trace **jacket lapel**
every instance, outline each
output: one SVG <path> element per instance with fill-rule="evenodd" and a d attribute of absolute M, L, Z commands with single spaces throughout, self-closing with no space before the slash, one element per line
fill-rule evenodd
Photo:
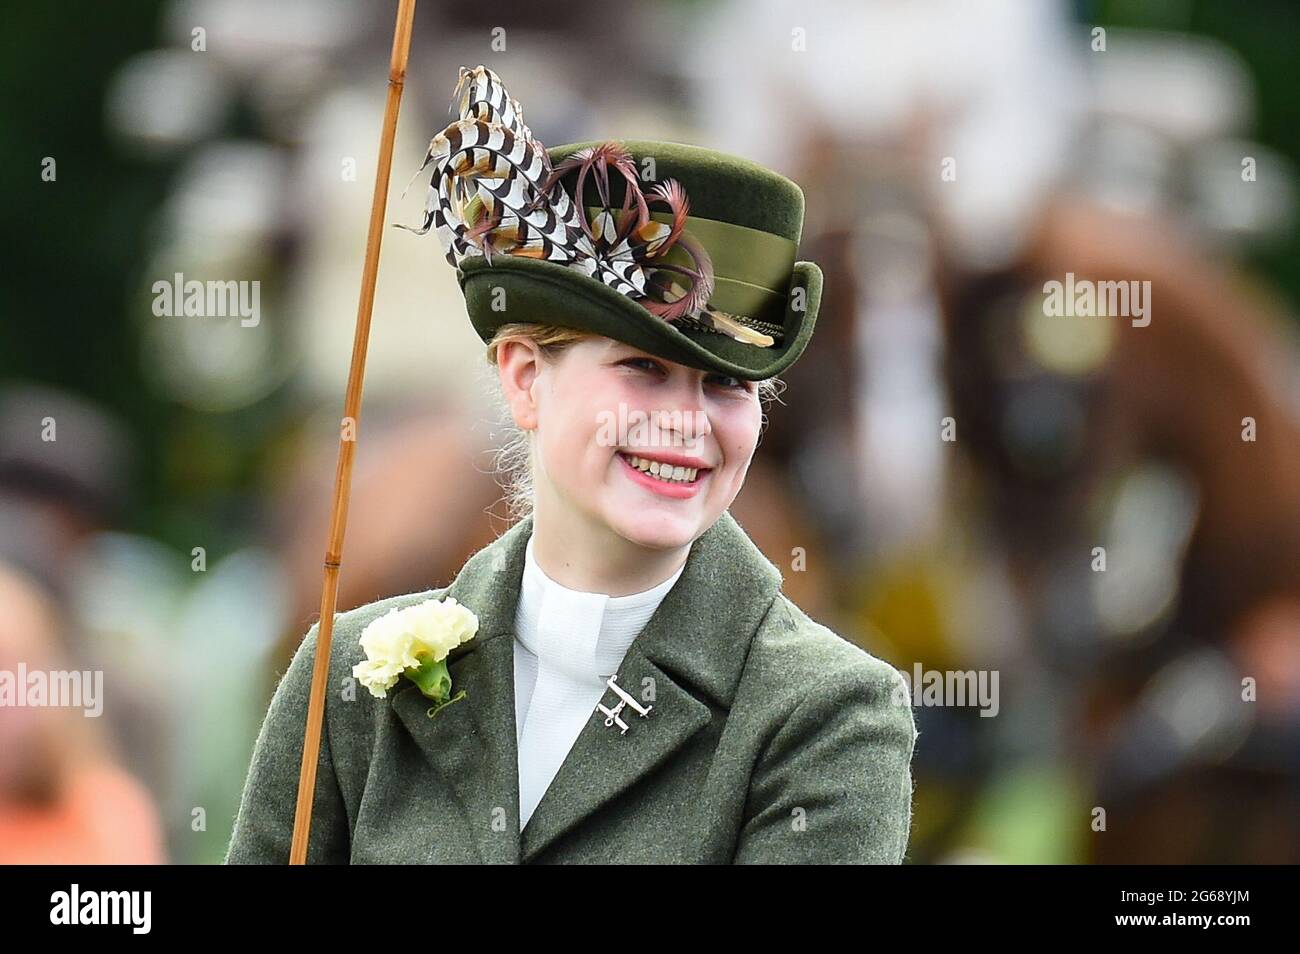
<path fill-rule="evenodd" d="M 520 863 L 517 744 L 514 687 L 514 619 L 523 570 L 525 546 L 531 530 L 531 520 L 522 521 L 470 558 L 446 592 L 479 616 L 479 630 L 473 639 L 450 652 L 448 665 L 454 696 L 464 689 L 465 697 L 440 709 L 432 719 L 426 714 L 431 703 L 409 679 L 391 698 L 392 708 L 428 761 L 451 788 L 463 812 L 468 838 L 479 857 L 467 856 L 465 862 Z"/>
<path fill-rule="evenodd" d="M 645 718 L 629 705 L 620 714 L 628 729 L 624 735 L 617 725 L 606 726 L 606 716 L 595 708 L 522 833 L 522 862 L 530 862 L 600 807 L 625 792 L 670 758 L 713 719 L 712 706 L 724 710 L 731 706 L 753 635 L 782 585 L 780 572 L 762 554 L 727 511 L 721 517 L 693 546 L 681 577 L 629 648 L 617 676 L 617 683 L 641 704 L 653 706 Z M 606 689 L 600 703 L 611 709 L 623 700 L 613 689 Z"/>

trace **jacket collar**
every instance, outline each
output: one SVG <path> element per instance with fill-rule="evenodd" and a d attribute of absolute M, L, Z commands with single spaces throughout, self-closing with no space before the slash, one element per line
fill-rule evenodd
<path fill-rule="evenodd" d="M 514 689 L 514 621 L 533 518 L 526 518 L 470 558 L 446 592 L 478 615 L 480 628 L 475 638 L 452 651 L 449 666 L 455 693 L 465 689 L 466 697 L 427 717 L 428 701 L 409 680 L 392 697 L 393 708 L 430 764 L 447 780 L 465 811 L 470 836 L 483 862 L 528 863 L 602 805 L 624 792 L 670 757 L 713 719 L 713 710 L 731 706 L 755 630 L 780 590 L 781 576 L 727 511 L 694 542 L 680 578 L 630 647 L 617 674 L 617 683 L 652 711 L 643 719 L 629 705 L 621 715 L 630 728 L 623 734 L 595 709 L 523 832 L 519 832 L 518 759 Z M 610 709 L 622 700 L 608 688 L 600 702 Z"/>

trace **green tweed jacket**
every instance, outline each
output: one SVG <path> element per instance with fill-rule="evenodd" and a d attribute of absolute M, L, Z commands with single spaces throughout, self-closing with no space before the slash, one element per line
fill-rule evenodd
<path fill-rule="evenodd" d="M 513 624 L 532 519 L 526 518 L 468 560 L 450 587 L 376 601 L 336 617 L 308 858 L 310 863 L 900 863 L 906 850 L 911 818 L 911 756 L 917 734 L 905 682 L 896 670 L 808 617 L 779 591 L 782 578 L 728 511 L 693 544 L 684 571 L 624 658 L 616 681 L 651 711 L 641 718 L 630 705 L 622 711 L 626 734 L 594 710 L 523 832 L 519 828 L 517 747 L 513 673 Z M 311 629 L 281 680 L 259 731 L 225 863 L 287 863 L 318 623 Z M 450 654 L 453 692 L 467 695 L 428 717 L 429 700 L 406 678 L 378 699 L 350 676 L 363 654 L 357 641 L 365 624 L 393 608 L 451 595 L 479 616 L 479 633 Z M 609 688 L 601 702 L 612 709 L 621 699 Z"/>

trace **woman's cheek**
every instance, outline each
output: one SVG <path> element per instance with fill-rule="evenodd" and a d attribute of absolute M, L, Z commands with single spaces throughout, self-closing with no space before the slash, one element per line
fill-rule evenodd
<path fill-rule="evenodd" d="M 727 466 L 730 473 L 730 485 L 733 492 L 738 493 L 754 454 L 761 426 L 761 409 L 755 409 L 736 416 L 728 433 L 729 440 L 725 445 L 727 457 Z"/>
<path fill-rule="evenodd" d="M 747 462 L 755 451 L 761 427 L 761 409 L 756 404 L 747 406 L 728 421 L 729 452 L 742 462 Z"/>
<path fill-rule="evenodd" d="M 546 471 L 552 483 L 558 487 L 569 487 L 573 482 L 573 467 L 565 465 L 566 460 L 571 460 L 571 431 L 557 429 L 558 418 L 552 417 L 540 431 L 542 438 L 542 455 Z"/>

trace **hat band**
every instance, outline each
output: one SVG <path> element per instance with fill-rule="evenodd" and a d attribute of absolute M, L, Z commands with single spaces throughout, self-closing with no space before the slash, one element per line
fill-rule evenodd
<path fill-rule="evenodd" d="M 705 248 L 713 262 L 715 287 L 709 302 L 710 307 L 737 316 L 745 316 L 780 325 L 784 323 L 789 284 L 797 253 L 797 244 L 781 236 L 729 222 L 687 215 L 684 230 Z M 691 265 L 690 255 L 683 249 L 675 246 L 662 259 L 670 264 Z M 672 225 L 672 213 L 656 211 L 649 214 L 654 221 Z M 588 207 L 589 222 L 603 211 L 600 207 Z"/>

